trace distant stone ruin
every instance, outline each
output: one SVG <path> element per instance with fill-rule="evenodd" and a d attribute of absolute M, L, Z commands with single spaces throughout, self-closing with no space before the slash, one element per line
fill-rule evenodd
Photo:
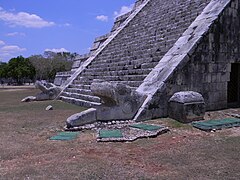
<path fill-rule="evenodd" d="M 226 108 L 230 106 L 238 106 L 240 101 L 240 40 L 240 15 L 239 10 L 240 0 L 138 0 L 131 12 L 117 18 L 110 33 L 96 39 L 89 54 L 81 56 L 75 61 L 71 72 L 67 73 L 58 73 L 54 82 L 62 88 L 59 98 L 63 101 L 90 108 L 96 113 L 96 119 L 100 120 L 129 119 L 139 121 L 168 116 L 169 108 L 169 100 L 175 93 L 185 91 L 191 91 L 200 93 L 203 97 L 205 102 L 206 110 L 214 110 Z M 97 80 L 106 82 L 106 89 L 103 85 L 96 94 L 93 83 Z M 119 92 L 123 86 L 127 92 L 121 98 L 120 104 L 116 103 Z M 113 102 L 112 106 L 106 106 L 108 102 Z M 105 107 L 110 107 L 105 114 L 104 111 Z M 137 102 L 131 101 L 135 98 Z M 127 114 L 123 109 L 127 109 Z M 134 97 L 135 93 L 138 97 Z M 124 102 L 128 102 L 126 106 Z"/>

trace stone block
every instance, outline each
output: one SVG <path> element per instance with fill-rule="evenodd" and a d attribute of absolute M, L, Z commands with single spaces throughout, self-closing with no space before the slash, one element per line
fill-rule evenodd
<path fill-rule="evenodd" d="M 54 82 L 55 85 L 58 86 L 62 85 L 62 77 L 55 77 Z"/>
<path fill-rule="evenodd" d="M 53 110 L 53 106 L 52 105 L 48 105 L 50 106 L 47 106 L 45 110 L 48 111 Z"/>
<path fill-rule="evenodd" d="M 26 102 L 35 101 L 36 99 L 36 97 L 34 96 L 29 96 L 25 97 L 25 98 L 20 101 L 22 102 Z"/>
<path fill-rule="evenodd" d="M 196 92 L 190 91 L 183 91 L 185 92 L 180 92 L 176 93 L 170 98 L 169 103 L 169 109 L 168 113 L 169 117 L 177 120 L 184 123 L 188 123 L 194 121 L 202 120 L 204 116 L 205 112 L 205 103 L 203 98 L 202 95 Z"/>
<path fill-rule="evenodd" d="M 66 123 L 68 128 L 81 126 L 87 124 L 93 123 L 97 121 L 96 116 L 96 109 L 92 108 L 89 109 L 84 111 L 73 115 L 68 118 Z"/>

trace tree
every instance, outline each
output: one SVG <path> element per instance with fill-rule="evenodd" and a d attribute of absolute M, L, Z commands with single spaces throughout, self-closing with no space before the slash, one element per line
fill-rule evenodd
<path fill-rule="evenodd" d="M 71 70 L 71 68 L 73 61 L 77 55 L 76 53 L 72 53 L 66 52 L 57 53 L 49 51 L 45 51 L 43 55 L 34 55 L 30 57 L 29 58 L 36 70 L 36 79 L 40 80 L 44 80 L 53 81 L 57 72 L 67 71 Z"/>
<path fill-rule="evenodd" d="M 45 58 L 41 55 L 34 55 L 30 57 L 29 58 L 30 62 L 32 63 L 35 68 L 36 72 L 36 77 L 34 77 L 38 80 L 48 80 L 48 76 L 50 69 L 49 60 Z"/>
<path fill-rule="evenodd" d="M 0 83 L 3 84 L 5 79 L 7 78 L 7 63 L 1 63 L 0 61 Z"/>
<path fill-rule="evenodd" d="M 19 85 L 23 83 L 27 80 L 27 81 L 31 80 L 33 81 L 35 77 L 36 72 L 34 67 L 31 63 L 28 58 L 25 58 L 21 56 L 16 57 L 18 58 L 13 58 L 9 61 L 7 69 L 8 69 L 7 76 L 13 79 Z"/>
<path fill-rule="evenodd" d="M 7 74 L 7 63 L 0 63 L 0 78 L 6 78 Z"/>

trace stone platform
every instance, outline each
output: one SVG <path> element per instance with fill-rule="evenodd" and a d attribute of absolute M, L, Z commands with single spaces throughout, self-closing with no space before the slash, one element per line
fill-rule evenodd
<path fill-rule="evenodd" d="M 149 124 L 137 123 L 133 121 L 113 121 L 111 122 L 97 122 L 92 124 L 88 124 L 88 125 L 71 128 L 65 128 L 66 131 L 76 131 L 93 130 L 97 132 L 97 141 L 100 142 L 121 142 L 130 141 L 128 142 L 134 141 L 141 138 L 146 138 L 155 137 L 161 134 L 163 134 L 169 131 L 170 130 L 166 127 L 159 125 Z"/>

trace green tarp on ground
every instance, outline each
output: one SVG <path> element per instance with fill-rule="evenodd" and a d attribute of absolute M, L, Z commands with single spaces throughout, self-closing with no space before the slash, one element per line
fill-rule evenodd
<path fill-rule="evenodd" d="M 134 125 L 130 125 L 130 127 L 135 128 L 136 128 L 148 131 L 155 131 L 163 128 L 165 127 L 155 125 L 143 124 L 136 124 Z"/>
<path fill-rule="evenodd" d="M 51 137 L 50 140 L 58 140 L 63 141 L 72 140 L 76 138 L 77 138 L 77 137 L 79 134 L 79 132 L 61 132 L 59 133 L 55 136 Z"/>
<path fill-rule="evenodd" d="M 123 136 L 122 132 L 119 130 L 100 130 L 99 133 L 99 138 L 122 138 Z"/>
<path fill-rule="evenodd" d="M 192 123 L 193 127 L 203 130 L 208 131 L 215 129 L 217 130 L 219 129 L 235 127 L 239 127 L 240 125 L 240 119 L 232 118 L 227 118 L 225 119 L 215 120 L 211 120 L 199 122 L 194 122 Z"/>

